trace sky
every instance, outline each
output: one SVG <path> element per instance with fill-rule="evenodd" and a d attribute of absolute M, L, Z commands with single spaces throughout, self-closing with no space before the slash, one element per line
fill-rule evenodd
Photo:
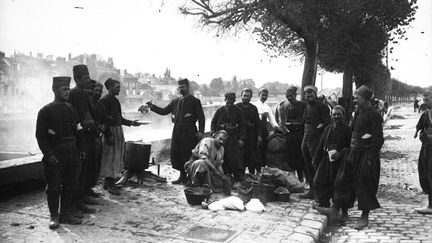
<path fill-rule="evenodd" d="M 266 82 L 275 81 L 298 85 L 301 83 L 303 65 L 300 58 L 296 57 L 271 58 L 256 41 L 257 37 L 246 31 L 233 35 L 216 36 L 216 32 L 200 26 L 194 17 L 181 15 L 178 8 L 185 0 L 39 0 L 0 0 L 0 50 L 5 52 L 8 57 L 15 51 L 25 53 L 42 53 L 65 57 L 70 53 L 74 56 L 84 53 L 100 55 L 104 58 L 113 57 L 116 68 L 127 69 L 129 73 L 143 72 L 154 73 L 161 76 L 167 67 L 174 78 L 188 78 L 199 83 L 209 83 L 212 78 L 221 77 L 225 80 L 230 80 L 236 75 L 238 79 L 253 78 L 258 87 Z M 427 86 L 432 85 L 432 0 L 418 0 L 419 11 L 407 34 L 408 40 L 394 46 L 394 51 L 389 56 L 389 65 L 395 69 L 391 71 L 392 77 L 412 85 Z M 326 88 L 342 87 L 342 75 L 325 72 L 322 76 L 318 76 L 316 86 Z"/>

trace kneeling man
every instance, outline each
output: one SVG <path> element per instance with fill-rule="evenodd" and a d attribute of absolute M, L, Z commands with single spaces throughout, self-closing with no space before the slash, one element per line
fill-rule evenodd
<path fill-rule="evenodd" d="M 214 192 L 221 192 L 223 188 L 223 182 L 225 178 L 224 172 L 222 167 L 224 155 L 224 145 L 228 138 L 228 133 L 224 130 L 220 130 L 211 137 L 203 138 L 192 151 L 191 159 L 185 164 L 185 168 L 188 178 L 188 184 L 195 186 L 201 186 L 207 183 Z"/>

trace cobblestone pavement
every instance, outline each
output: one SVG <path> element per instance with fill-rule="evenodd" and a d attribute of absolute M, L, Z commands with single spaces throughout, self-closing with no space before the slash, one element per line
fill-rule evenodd
<path fill-rule="evenodd" d="M 381 165 L 381 175 L 378 196 L 382 208 L 376 210 L 371 213 L 369 226 L 366 229 L 359 231 L 352 228 L 360 216 L 361 212 L 357 210 L 350 210 L 350 219 L 345 226 L 338 227 L 330 226 L 326 228 L 319 241 L 322 242 L 432 242 L 432 215 L 425 216 L 415 213 L 414 209 L 427 206 L 427 196 L 423 194 L 419 185 L 417 171 L 417 161 L 421 143 L 418 139 L 413 138 L 415 128 L 419 115 L 414 113 L 410 105 L 395 109 L 392 113 L 396 119 L 391 119 L 386 122 L 384 129 L 385 142 L 382 150 Z"/>
<path fill-rule="evenodd" d="M 118 196 L 109 195 L 98 187 L 97 191 L 103 193 L 103 198 L 99 200 L 104 204 L 96 207 L 97 213 L 84 217 L 84 225 L 63 225 L 57 230 L 53 231 L 48 229 L 48 221 L 49 217 L 44 191 L 29 192 L 0 201 L 0 242 L 197 242 L 210 242 L 189 238 L 184 234 L 193 227 L 200 226 L 226 230 L 232 230 L 235 234 L 227 240 L 222 240 L 224 235 L 220 233 L 213 233 L 211 242 L 312 242 L 317 241 L 325 226 L 327 219 L 311 209 L 309 200 L 299 200 L 296 194 L 291 195 L 291 203 L 273 202 L 267 204 L 265 213 L 259 214 L 250 212 L 226 211 L 213 212 L 203 209 L 199 206 L 191 206 L 187 204 L 183 191 L 184 187 L 167 183 L 159 183 L 149 180 L 145 180 L 143 185 L 132 184 L 124 188 L 122 195 Z M 170 180 L 178 176 L 167 163 L 161 165 L 161 176 L 166 177 Z M 156 171 L 153 165 L 150 170 Z"/>

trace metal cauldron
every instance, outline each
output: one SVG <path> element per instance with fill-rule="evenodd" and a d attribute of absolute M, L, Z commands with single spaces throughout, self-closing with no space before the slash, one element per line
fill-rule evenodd
<path fill-rule="evenodd" d="M 127 141 L 126 144 L 124 160 L 124 165 L 125 169 L 134 171 L 135 172 L 141 172 L 148 168 L 149 166 L 149 162 L 151 150 L 151 144 L 138 141 Z"/>

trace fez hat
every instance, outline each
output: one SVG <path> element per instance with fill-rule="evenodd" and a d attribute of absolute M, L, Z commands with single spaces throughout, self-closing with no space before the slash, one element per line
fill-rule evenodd
<path fill-rule="evenodd" d="M 297 87 L 291 85 L 291 86 L 288 87 L 286 91 L 286 94 L 291 94 L 296 95 L 297 93 Z"/>
<path fill-rule="evenodd" d="M 268 89 L 264 87 L 263 86 L 260 90 L 259 88 L 258 95 L 259 95 L 263 92 L 267 93 L 268 95 Z"/>
<path fill-rule="evenodd" d="M 187 79 L 181 79 L 177 81 L 178 85 L 184 85 L 189 86 L 189 80 Z"/>
<path fill-rule="evenodd" d="M 89 71 L 87 66 L 82 64 L 78 65 L 73 66 L 73 75 L 75 80 L 79 79 L 84 76 L 87 75 L 89 76 Z"/>
<path fill-rule="evenodd" d="M 61 76 L 57 76 L 59 77 L 53 77 L 53 81 L 52 88 L 58 88 L 62 86 L 68 86 L 70 85 L 71 77 Z"/>
<path fill-rule="evenodd" d="M 371 100 L 373 95 L 373 93 L 371 89 L 365 85 L 363 85 L 359 87 L 355 92 L 356 93 L 362 97 L 367 100 Z"/>
<path fill-rule="evenodd" d="M 317 91 L 317 88 L 315 86 L 311 85 L 308 85 L 304 87 L 304 92 L 309 93 L 314 92 L 316 95 Z"/>
<path fill-rule="evenodd" d="M 249 92 L 252 96 L 253 92 L 252 89 L 248 88 L 243 88 L 241 92 L 242 95 L 244 92 Z"/>
<path fill-rule="evenodd" d="M 109 87 L 115 83 L 120 83 L 120 82 L 111 78 L 108 78 L 104 83 L 104 84 L 107 90 L 108 88 L 109 90 Z"/>
<path fill-rule="evenodd" d="M 345 108 L 341 105 L 337 105 L 333 107 L 333 110 L 339 109 L 338 110 L 342 111 L 343 115 L 345 115 Z"/>
<path fill-rule="evenodd" d="M 228 100 L 235 100 L 236 96 L 237 95 L 233 92 L 229 92 L 225 94 L 225 99 Z"/>

